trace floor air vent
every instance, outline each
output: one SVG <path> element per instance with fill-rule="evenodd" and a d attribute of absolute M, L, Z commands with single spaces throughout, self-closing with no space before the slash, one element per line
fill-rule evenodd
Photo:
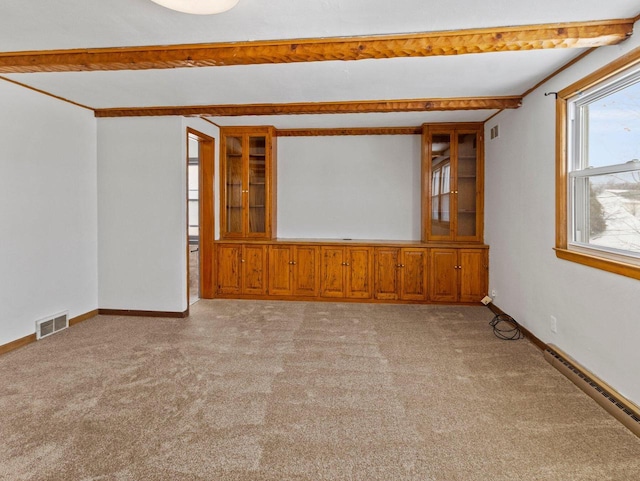
<path fill-rule="evenodd" d="M 36 321 L 36 335 L 38 340 L 48 336 L 68 327 L 68 312 L 63 312 L 52 316 Z"/>
<path fill-rule="evenodd" d="M 611 388 L 584 369 L 577 363 L 553 346 L 551 345 L 544 351 L 544 356 L 547 361 L 598 403 L 606 410 L 635 434 L 640 438 L 640 409 L 625 399 Z"/>

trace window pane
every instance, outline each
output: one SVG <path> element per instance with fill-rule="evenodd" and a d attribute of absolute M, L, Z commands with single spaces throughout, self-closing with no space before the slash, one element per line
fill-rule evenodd
<path fill-rule="evenodd" d="M 190 200 L 188 203 L 188 222 L 190 227 L 198 227 L 199 223 L 199 206 L 197 200 Z"/>
<path fill-rule="evenodd" d="M 596 167 L 611 165 L 622 164 L 634 159 L 640 159 L 640 83 L 636 83 L 603 98 L 590 103 L 583 107 L 586 121 L 585 129 L 588 133 L 588 139 L 586 143 L 586 153 L 587 166 Z"/>
<path fill-rule="evenodd" d="M 589 211 L 585 216 L 588 220 L 589 243 L 600 247 L 629 251 L 640 255 L 640 170 L 636 171 L 604 175 L 592 176 L 588 178 L 588 199 L 584 199 Z"/>
<path fill-rule="evenodd" d="M 199 167 L 197 164 L 189 164 L 188 167 L 188 185 L 189 191 L 197 191 L 199 187 L 199 175 L 198 171 Z"/>

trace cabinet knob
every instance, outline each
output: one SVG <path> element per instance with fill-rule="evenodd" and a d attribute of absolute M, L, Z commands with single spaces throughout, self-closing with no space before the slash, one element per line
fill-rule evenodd
<path fill-rule="evenodd" d="M 245 263 L 245 260 L 243 259 L 241 259 L 241 263 Z"/>
<path fill-rule="evenodd" d="M 349 263 L 345 263 L 345 266 L 349 266 L 350 264 Z"/>
<path fill-rule="evenodd" d="M 292 261 L 292 265 L 296 265 L 297 263 L 294 261 Z"/>

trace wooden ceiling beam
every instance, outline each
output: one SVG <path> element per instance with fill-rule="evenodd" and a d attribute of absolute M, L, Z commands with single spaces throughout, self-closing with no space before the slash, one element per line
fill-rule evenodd
<path fill-rule="evenodd" d="M 508 96 L 506 97 L 452 98 L 426 99 L 353 101 L 297 103 L 263 104 L 239 104 L 217 105 L 116 108 L 95 109 L 95 117 L 129 117 L 152 116 L 210 116 L 214 117 L 237 116 L 268 115 L 336 114 L 357 113 L 378 113 L 434 111 L 511 109 L 520 107 L 522 100 L 521 96 Z"/>
<path fill-rule="evenodd" d="M 620 43 L 631 35 L 633 30 L 633 19 L 556 24 L 550 24 L 374 36 L 299 39 L 224 43 L 177 45 L 18 52 L 0 53 L 0 73 L 139 70 L 156 69 L 328 61 L 345 61 L 407 57 L 418 57 L 555 48 L 589 48 Z"/>
<path fill-rule="evenodd" d="M 321 136 L 348 136 L 371 135 L 421 135 L 423 130 L 421 126 L 415 127 L 372 127 L 350 128 L 324 128 L 292 129 L 277 129 L 275 134 L 279 137 L 298 137 Z"/>

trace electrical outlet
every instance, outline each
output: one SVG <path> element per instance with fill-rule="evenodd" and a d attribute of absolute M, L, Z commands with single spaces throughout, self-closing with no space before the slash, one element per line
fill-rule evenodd
<path fill-rule="evenodd" d="M 557 319 L 555 316 L 551 315 L 550 318 L 550 328 L 551 332 L 556 333 L 557 333 Z"/>
<path fill-rule="evenodd" d="M 492 298 L 496 298 L 497 296 L 497 291 L 496 289 L 492 289 L 491 292 L 491 296 Z"/>
<path fill-rule="evenodd" d="M 492 302 L 493 299 L 491 297 L 487 296 L 485 296 L 481 301 L 482 304 L 487 305 Z"/>

